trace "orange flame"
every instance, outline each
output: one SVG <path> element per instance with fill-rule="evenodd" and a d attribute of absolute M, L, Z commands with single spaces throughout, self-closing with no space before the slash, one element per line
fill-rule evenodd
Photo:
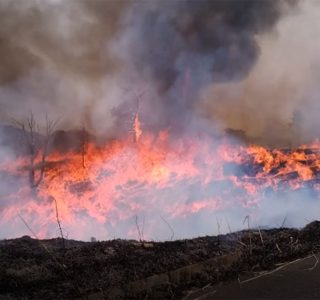
<path fill-rule="evenodd" d="M 139 115 L 138 112 L 137 112 L 134 117 L 133 125 L 134 139 L 137 142 L 140 138 L 141 134 L 142 136 L 141 124 L 139 119 Z"/>
<path fill-rule="evenodd" d="M 14 162 L 4 162 L 0 167 L 0 171 L 10 174 L 20 179 L 19 190 L 9 192 L 4 201 L 8 203 L 0 212 L 3 226 L 20 211 L 40 235 L 45 236 L 56 233 L 50 233 L 48 225 L 55 223 L 55 207 L 53 199 L 57 201 L 61 219 L 66 228 L 86 228 L 87 224 L 82 224 L 84 215 L 87 221 L 94 220 L 99 224 L 108 224 L 114 226 L 139 214 L 147 214 L 151 211 L 161 210 L 168 218 L 181 218 L 203 211 L 214 211 L 228 206 L 230 198 L 235 198 L 244 205 L 255 205 L 260 192 L 269 187 L 275 191 L 285 187 L 291 189 L 299 189 L 306 183 L 310 183 L 314 189 L 318 190 L 320 185 L 315 180 L 320 172 L 320 144 L 313 144 L 312 147 L 305 146 L 293 151 L 276 149 L 271 150 L 258 146 L 241 147 L 232 145 L 225 139 L 213 140 L 209 137 L 189 137 L 171 141 L 167 131 L 163 131 L 156 135 L 146 132 L 142 135 L 139 118 L 137 112 L 134 122 L 135 141 L 140 143 L 133 143 L 130 139 L 110 141 L 103 146 L 98 146 L 89 142 L 86 153 L 86 168 L 82 167 L 82 153 L 73 151 L 62 153 L 55 152 L 48 155 L 44 177 L 36 191 L 30 188 L 27 181 L 28 157 L 19 159 Z M 226 166 L 230 166 L 230 171 L 226 170 Z"/>

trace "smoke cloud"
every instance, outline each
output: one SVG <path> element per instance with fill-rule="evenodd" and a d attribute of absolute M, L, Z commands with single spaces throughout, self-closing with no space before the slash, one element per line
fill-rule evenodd
<path fill-rule="evenodd" d="M 259 54 L 259 48 L 255 36 L 270 30 L 279 18 L 282 7 L 281 2 L 273 1 L 244 1 L 154 1 L 143 4 L 136 2 L 126 15 L 123 30 L 120 34 L 119 41 L 116 45 L 116 50 L 130 68 L 134 76 L 150 81 L 159 97 L 156 101 L 161 103 L 157 111 L 161 116 L 164 127 L 177 120 L 177 116 L 184 121 L 189 120 L 201 88 L 211 83 L 237 81 L 242 79 L 249 73 Z"/>
<path fill-rule="evenodd" d="M 197 113 L 199 96 L 207 86 L 233 85 L 247 78 L 267 43 L 262 36 L 271 31 L 284 14 L 293 7 L 296 1 L 194 1 L 190 0 L 180 1 L 87 1 L 31 0 L 27 1 L 7 0 L 0 4 L 1 27 L 0 32 L 1 47 L 0 96 L 1 117 L 4 121 L 14 117 L 22 120 L 31 109 L 40 123 L 47 112 L 53 118 L 59 118 L 61 127 L 66 129 L 83 125 L 96 134 L 113 134 L 127 130 L 128 117 L 136 105 L 137 97 L 142 94 L 142 113 L 145 125 L 151 129 L 166 127 L 185 130 L 186 124 L 202 123 Z M 210 98 L 208 105 L 224 110 L 226 100 Z M 219 114 L 217 118 L 225 128 L 232 124 Z M 210 109 L 209 120 L 215 119 L 216 109 Z"/>
<path fill-rule="evenodd" d="M 273 32 L 257 37 L 258 43 L 261 49 L 259 58 L 246 78 L 238 82 L 212 84 L 202 95 L 203 112 L 212 120 L 220 120 L 226 127 L 241 130 L 251 137 L 251 141 L 268 146 L 279 147 L 295 147 L 303 143 L 308 143 L 319 136 L 319 120 L 318 116 L 319 106 L 319 80 L 320 60 L 317 54 L 320 49 L 320 44 L 317 37 L 320 33 L 319 14 L 319 3 L 315 1 L 300 1 L 294 10 L 278 21 Z"/>

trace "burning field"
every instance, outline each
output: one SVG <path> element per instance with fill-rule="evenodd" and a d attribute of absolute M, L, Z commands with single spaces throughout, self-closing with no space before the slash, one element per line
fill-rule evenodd
<path fill-rule="evenodd" d="M 318 223 L 312 223 L 312 239 L 306 237 L 302 228 L 320 217 L 320 120 L 319 116 L 320 32 L 320 4 L 315 1 L 291 0 L 276 1 L 260 0 L 155 0 L 149 1 L 105 0 L 7 0 L 0 4 L 0 239 L 18 239 L 0 241 L 0 249 L 13 264 L 21 253 L 11 254 L 10 248 L 32 249 L 38 253 L 44 269 L 51 269 L 47 264 L 50 258 L 60 270 L 47 280 L 57 280 L 59 271 L 78 293 L 77 283 L 70 279 L 79 268 L 94 268 L 87 260 L 89 253 L 101 253 L 104 268 L 114 268 L 114 280 L 110 274 L 102 275 L 104 284 L 121 286 L 120 281 L 134 282 L 183 268 L 188 264 L 200 264 L 225 254 L 239 259 L 223 275 L 227 280 L 261 257 L 267 262 L 261 268 L 270 268 L 281 262 L 318 251 L 317 235 Z M 16 281 L 25 295 L 28 282 L 2 261 L 0 256 L 0 268 L 6 270 L 0 281 L 5 282 L 0 288 L 10 294 Z M 164 264 L 158 268 L 149 264 L 146 271 L 140 263 L 139 252 L 143 258 L 154 254 Z M 130 259 L 137 261 L 137 274 L 122 273 L 119 266 Z M 93 283 L 86 287 L 81 283 L 86 295 L 103 287 Z M 32 270 L 32 254 L 26 253 L 27 264 Z M 210 278 L 219 281 L 216 270 Z M 68 288 L 59 285 L 58 289 L 70 292 Z M 183 291 L 178 287 L 175 291 L 181 296 Z M 42 256 L 42 249 L 52 258 Z M 169 247 L 173 253 L 168 254 L 164 247 Z M 37 239 L 40 243 L 41 251 L 35 245 Z M 195 238 L 206 235 L 219 237 Z M 33 237 L 19 239 L 24 234 Z M 43 297 L 36 292 L 30 296 Z M 208 279 L 198 281 L 205 284 Z"/>
<path fill-rule="evenodd" d="M 10 190 L 4 190 L 1 195 L 5 202 L 2 212 L 2 226 L 10 226 L 14 222 L 27 223 L 39 237 L 57 236 L 57 212 L 64 229 L 71 237 L 82 238 L 89 234 L 103 238 L 113 237 L 119 225 L 125 230 L 124 237 L 147 239 L 154 238 L 159 227 L 165 227 L 163 239 L 180 233 L 169 225 L 178 222 L 192 222 L 194 216 L 201 216 L 205 212 L 204 223 L 210 214 L 215 228 L 220 222 L 230 230 L 231 217 L 220 220 L 215 214 L 221 211 L 228 215 L 228 209 L 241 209 L 243 214 L 247 210 L 253 224 L 257 222 L 261 202 L 277 197 L 293 194 L 309 194 L 308 198 L 300 200 L 318 202 L 320 163 L 320 145 L 316 143 L 296 149 L 269 149 L 259 146 L 240 146 L 226 136 L 218 138 L 204 134 L 172 139 L 167 131 L 161 131 L 157 135 L 135 128 L 133 135 L 123 139 L 111 140 L 98 144 L 88 140 L 79 140 L 79 150 L 66 149 L 62 152 L 57 150 L 46 153 L 44 148 L 38 148 L 34 156 L 28 155 L 1 163 L 1 175 L 5 183 L 10 182 Z M 31 136 L 24 132 L 22 141 L 33 147 Z M 275 212 L 279 218 L 278 222 L 282 223 L 287 216 L 285 211 Z M 58 132 L 50 138 L 57 143 L 63 134 Z M 78 136 L 89 139 L 87 134 L 80 131 Z M 95 229 L 91 228 L 87 223 L 95 224 Z M 138 119 L 134 119 L 134 127 L 138 123 Z M 22 230 L 16 235 L 20 235 L 26 230 Z M 245 214 L 242 219 L 236 220 L 241 224 Z M 85 229 L 88 225 L 91 232 Z"/>
<path fill-rule="evenodd" d="M 43 1 L 29 0 L 22 4 L 15 0 L 0 5 L 0 11 L 3 25 L 0 33 L 3 68 L 0 73 L 0 158 L 1 237 L 17 237 L 27 233 L 46 238 L 62 234 L 66 237 L 87 240 L 92 236 L 102 240 L 114 237 L 163 240 L 222 233 L 242 229 L 244 219 L 249 218 L 252 226 L 276 226 L 284 222 L 288 226 L 303 226 L 320 215 L 318 194 L 320 146 L 319 142 L 318 93 L 318 37 L 319 26 L 315 26 L 319 10 L 307 1 L 205 1 L 152 1 L 145 3 L 130 1 Z"/>

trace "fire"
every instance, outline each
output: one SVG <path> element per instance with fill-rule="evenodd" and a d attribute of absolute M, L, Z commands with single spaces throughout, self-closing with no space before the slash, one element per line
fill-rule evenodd
<path fill-rule="evenodd" d="M 171 139 L 168 131 L 163 131 L 156 135 L 144 131 L 143 136 L 137 113 L 134 122 L 135 140 L 128 139 L 108 141 L 102 147 L 89 142 L 86 151 L 86 166 L 83 168 L 81 151 L 71 151 L 64 153 L 54 152 L 49 154 L 46 160 L 45 174 L 39 186 L 35 190 L 28 185 L 28 157 L 2 163 L 0 172 L 8 174 L 19 181 L 19 190 L 10 191 L 3 197 L 8 205 L 1 207 L 1 222 L 6 225 L 19 211 L 41 236 L 56 234 L 49 231 L 49 225 L 55 223 L 55 199 L 58 205 L 59 215 L 65 228 L 77 228 L 83 221 L 82 216 L 99 224 L 115 227 L 131 220 L 138 215 L 155 215 L 158 209 L 167 219 L 182 218 L 204 211 L 216 211 L 230 205 L 230 199 L 235 199 L 242 205 L 256 205 L 260 196 L 264 190 L 298 189 L 307 186 L 319 191 L 319 184 L 316 180 L 320 170 L 320 144 L 304 146 L 296 150 L 282 149 L 269 149 L 252 145 L 248 147 L 234 145 L 226 138 L 215 139 L 208 136 L 190 136 L 179 139 Z M 41 161 L 40 155 L 36 160 Z"/>
<path fill-rule="evenodd" d="M 140 98 L 138 98 L 136 114 L 135 112 L 133 120 L 132 129 L 135 143 L 136 142 L 138 142 L 142 134 L 141 123 L 139 117 L 140 102 Z"/>
<path fill-rule="evenodd" d="M 141 135 L 142 135 L 141 124 L 139 119 L 139 115 L 138 112 L 137 112 L 134 117 L 133 125 L 134 139 L 136 141 L 138 141 L 139 140 Z"/>

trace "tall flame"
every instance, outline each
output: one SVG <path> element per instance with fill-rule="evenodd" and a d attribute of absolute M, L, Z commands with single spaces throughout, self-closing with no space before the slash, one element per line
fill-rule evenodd
<path fill-rule="evenodd" d="M 137 142 L 140 138 L 140 137 L 142 134 L 141 124 L 139 118 L 139 114 L 137 111 L 134 117 L 133 125 L 134 139 Z"/>

